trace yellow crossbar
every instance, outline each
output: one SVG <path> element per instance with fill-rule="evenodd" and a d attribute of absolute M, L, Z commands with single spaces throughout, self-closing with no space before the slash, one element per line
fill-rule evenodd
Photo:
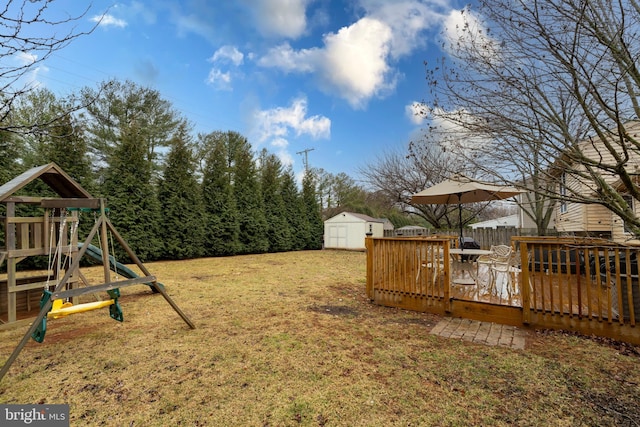
<path fill-rule="evenodd" d="M 85 312 L 109 306 L 115 303 L 115 299 L 109 299 L 111 300 L 100 301 L 80 304 L 76 305 L 72 305 L 71 303 L 62 303 L 62 300 L 54 300 L 53 304 L 52 309 L 47 315 L 54 318 L 58 318 L 77 313 Z"/>

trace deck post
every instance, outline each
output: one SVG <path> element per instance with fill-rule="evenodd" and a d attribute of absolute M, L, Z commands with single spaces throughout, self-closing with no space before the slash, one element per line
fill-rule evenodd
<path fill-rule="evenodd" d="M 450 248 L 451 240 L 447 239 L 444 243 L 443 248 L 443 254 L 444 276 L 444 310 L 448 313 L 452 311 L 451 290 L 451 267 L 450 254 L 449 252 Z"/>
<path fill-rule="evenodd" d="M 531 287 L 530 289 L 529 247 L 527 243 L 522 241 L 519 243 L 521 259 L 520 261 L 521 279 L 517 285 L 521 287 L 520 292 L 522 299 L 522 317 L 523 324 L 527 325 L 530 324 L 531 318 Z"/>
<path fill-rule="evenodd" d="M 366 294 L 372 302 L 374 298 L 373 291 L 373 240 L 372 236 L 366 236 L 365 240 L 366 256 Z"/>

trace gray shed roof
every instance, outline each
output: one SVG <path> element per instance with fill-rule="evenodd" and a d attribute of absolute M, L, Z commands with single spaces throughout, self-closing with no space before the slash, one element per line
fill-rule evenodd
<path fill-rule="evenodd" d="M 41 179 L 42 181 L 62 198 L 91 198 L 93 197 L 55 163 L 49 163 L 49 164 L 32 168 L 24 172 L 15 178 L 0 186 L 0 202 L 3 202 L 21 189 L 37 179 Z"/>
<path fill-rule="evenodd" d="M 383 219 L 375 218 L 372 217 L 364 214 L 355 213 L 351 212 L 343 212 L 354 216 L 368 222 L 374 222 L 383 223 L 384 221 Z"/>

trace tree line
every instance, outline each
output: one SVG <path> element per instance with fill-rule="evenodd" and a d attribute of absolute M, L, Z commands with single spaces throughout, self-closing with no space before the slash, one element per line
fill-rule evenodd
<path fill-rule="evenodd" d="M 107 199 L 110 220 L 142 261 L 322 249 L 323 227 L 315 173 L 310 169 L 304 176 L 300 190 L 293 169 L 265 150 L 256 154 L 247 139 L 236 131 L 219 131 L 193 136 L 188 122 L 157 91 L 129 82 L 111 81 L 97 89 L 85 88 L 80 96 L 87 101 L 86 108 L 72 112 L 67 102 L 45 89 L 34 90 L 12 100 L 13 104 L 3 123 L 6 127 L 24 128 L 30 123 L 39 123 L 38 127 L 28 132 L 0 131 L 0 180 L 3 184 L 31 167 L 54 162 L 95 197 Z M 29 195 L 47 195 L 43 184 L 28 188 Z"/>

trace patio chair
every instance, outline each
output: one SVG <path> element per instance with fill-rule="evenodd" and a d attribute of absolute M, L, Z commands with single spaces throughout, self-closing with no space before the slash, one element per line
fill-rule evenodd
<path fill-rule="evenodd" d="M 490 248 L 491 254 L 481 256 L 476 260 L 477 264 L 478 272 L 481 264 L 487 265 L 489 270 L 489 282 L 488 286 L 489 290 L 494 290 L 496 283 L 497 275 L 501 273 L 508 272 L 510 267 L 513 263 L 511 259 L 513 252 L 513 247 L 506 245 L 492 245 Z M 509 278 L 508 286 L 511 287 L 511 282 Z"/>
<path fill-rule="evenodd" d="M 490 265 L 490 272 L 491 288 L 495 289 L 497 282 L 498 276 L 501 275 L 506 278 L 506 284 L 507 294 L 510 298 L 514 283 L 514 274 L 518 271 L 519 263 L 519 258 L 515 252 L 511 249 L 508 254 L 495 256 Z"/>
<path fill-rule="evenodd" d="M 512 251 L 512 247 L 505 245 L 492 245 L 490 248 L 491 254 L 479 256 L 475 261 L 479 264 L 486 264 L 490 266 L 493 263 L 495 259 L 499 259 L 501 257 L 508 256 Z"/>
<path fill-rule="evenodd" d="M 513 252 L 513 248 L 511 246 L 505 245 L 495 245 L 491 247 L 492 252 L 495 252 L 495 255 L 499 257 L 504 257 L 509 256 Z"/>

